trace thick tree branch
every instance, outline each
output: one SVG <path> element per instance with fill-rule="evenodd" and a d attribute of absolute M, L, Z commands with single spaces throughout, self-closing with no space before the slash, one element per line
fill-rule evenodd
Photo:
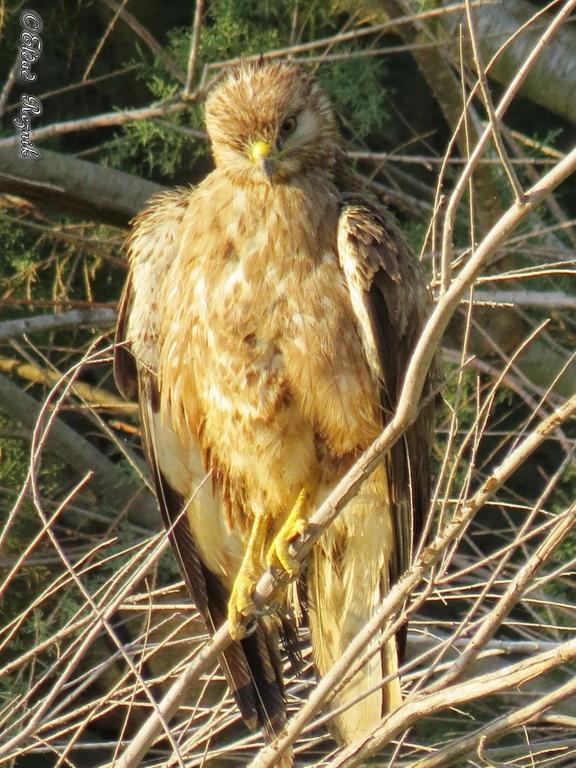
<path fill-rule="evenodd" d="M 117 315 L 116 310 L 105 308 L 98 308 L 94 309 L 77 309 L 66 312 L 14 319 L 0 323 L 0 342 L 32 333 L 58 331 L 89 327 L 97 328 L 102 327 L 113 327 L 116 321 Z"/>
<path fill-rule="evenodd" d="M 128 174 L 69 156 L 43 150 L 39 159 L 26 161 L 20 157 L 16 147 L 0 148 L 0 192 L 16 195 L 30 200 L 44 208 L 123 227 L 144 205 L 151 196 L 163 190 L 161 186 Z"/>

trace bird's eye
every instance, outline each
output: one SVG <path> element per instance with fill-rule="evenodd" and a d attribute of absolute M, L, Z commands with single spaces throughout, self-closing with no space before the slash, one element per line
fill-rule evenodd
<path fill-rule="evenodd" d="M 285 118 L 281 124 L 280 129 L 280 133 L 282 137 L 287 137 L 295 131 L 297 124 L 296 118 L 294 116 L 290 116 Z"/>

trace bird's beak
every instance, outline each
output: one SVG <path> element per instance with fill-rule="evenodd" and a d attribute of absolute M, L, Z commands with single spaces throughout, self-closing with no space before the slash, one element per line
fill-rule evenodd
<path fill-rule="evenodd" d="M 250 149 L 250 156 L 255 165 L 258 167 L 268 181 L 270 183 L 276 164 L 275 160 L 272 156 L 272 148 L 270 144 L 262 140 L 257 140 L 252 145 Z"/>

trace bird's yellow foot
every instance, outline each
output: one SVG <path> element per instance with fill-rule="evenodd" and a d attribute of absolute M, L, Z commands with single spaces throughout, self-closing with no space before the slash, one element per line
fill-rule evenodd
<path fill-rule="evenodd" d="M 255 613 L 255 606 L 253 595 L 258 579 L 256 573 L 251 573 L 248 569 L 241 568 L 236 578 L 228 605 L 228 613 L 229 629 L 232 639 L 236 640 L 240 640 L 247 634 L 249 625 Z"/>
<path fill-rule="evenodd" d="M 273 526 L 270 517 L 264 513 L 256 516 L 241 566 L 236 577 L 228 605 L 228 615 L 230 636 L 235 640 L 241 640 L 247 633 L 249 624 L 255 616 L 254 590 L 263 570 L 262 562 L 269 533 Z M 292 509 L 267 550 L 266 562 L 269 567 L 283 570 L 291 579 L 298 575 L 300 564 L 290 553 L 290 545 L 308 529 L 308 509 L 311 498 L 311 491 L 306 487 L 301 490 Z M 279 587 L 278 594 L 274 597 L 281 599 L 285 589 Z"/>
<path fill-rule="evenodd" d="M 308 509 L 311 498 L 311 494 L 308 488 L 304 487 L 300 492 L 296 501 L 290 513 L 269 548 L 267 554 L 267 563 L 270 568 L 282 568 L 292 579 L 298 574 L 300 567 L 300 562 L 290 554 L 290 545 L 306 531 L 308 526 Z"/>
<path fill-rule="evenodd" d="M 228 616 L 230 636 L 235 640 L 241 640 L 247 633 L 248 627 L 255 614 L 255 606 L 253 595 L 257 582 L 263 571 L 262 560 L 262 553 L 264 552 L 269 521 L 265 513 L 255 517 L 248 543 L 240 568 L 235 580 L 228 604 Z"/>

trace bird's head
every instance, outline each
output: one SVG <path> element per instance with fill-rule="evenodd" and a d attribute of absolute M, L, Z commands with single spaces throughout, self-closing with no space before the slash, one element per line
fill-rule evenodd
<path fill-rule="evenodd" d="M 310 172 L 327 171 L 332 167 L 340 141 L 340 136 L 329 99 L 311 76 L 295 65 L 277 62 L 243 64 L 235 68 L 219 82 L 208 97 L 206 105 L 206 123 L 216 164 L 232 176 L 250 183 L 285 183 L 297 176 Z"/>

